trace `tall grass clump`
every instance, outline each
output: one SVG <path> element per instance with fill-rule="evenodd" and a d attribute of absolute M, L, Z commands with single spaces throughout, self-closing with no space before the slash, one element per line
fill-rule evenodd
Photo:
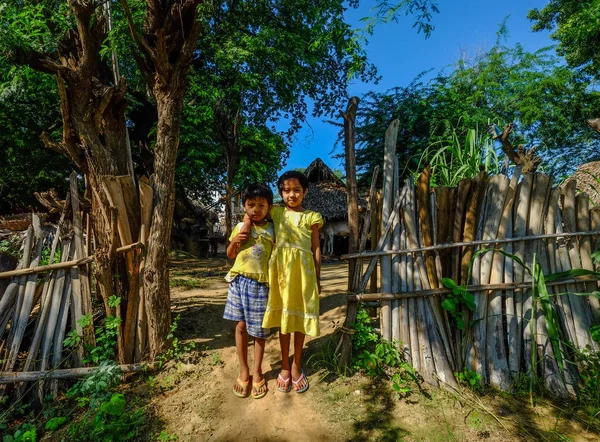
<path fill-rule="evenodd" d="M 490 174 L 498 173 L 500 169 L 500 162 L 494 145 L 494 141 L 487 132 L 481 132 L 476 128 L 467 129 L 466 134 L 454 126 L 447 133 L 431 143 L 422 153 L 417 170 L 418 174 L 428 163 L 431 167 L 431 187 L 438 187 L 442 186 L 453 187 L 457 185 L 459 181 L 465 178 L 473 178 L 482 170 Z"/>

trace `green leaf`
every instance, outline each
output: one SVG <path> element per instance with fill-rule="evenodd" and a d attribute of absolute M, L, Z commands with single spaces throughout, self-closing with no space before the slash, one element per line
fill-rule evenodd
<path fill-rule="evenodd" d="M 55 417 L 46 422 L 45 429 L 48 431 L 55 431 L 61 427 L 67 422 L 67 418 L 63 417 Z"/>
<path fill-rule="evenodd" d="M 124 395 L 119 393 L 114 393 L 111 398 L 110 401 L 103 403 L 100 408 L 103 412 L 113 416 L 119 416 L 123 414 L 125 410 L 126 402 Z"/>

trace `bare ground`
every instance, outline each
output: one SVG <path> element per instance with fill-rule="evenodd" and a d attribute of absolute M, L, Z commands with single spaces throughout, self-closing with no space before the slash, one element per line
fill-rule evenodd
<path fill-rule="evenodd" d="M 269 388 L 267 396 L 259 400 L 237 398 L 231 391 L 238 369 L 232 322 L 221 319 L 228 289 L 223 277 L 227 268 L 224 259 L 199 260 L 183 255 L 176 255 L 172 261 L 172 309 L 180 318 L 177 333 L 183 344 L 196 342 L 196 348 L 187 353 L 177 362 L 171 362 L 157 375 L 137 379 L 132 385 L 132 393 L 148 407 L 152 420 L 144 440 L 156 440 L 162 431 L 163 437 L 176 435 L 180 441 L 418 441 L 598 441 L 600 437 L 571 415 L 566 405 L 563 409 L 541 400 L 533 408 L 526 400 L 503 394 L 489 395 L 479 398 L 466 392 L 461 394 L 435 390 L 401 399 L 392 391 L 388 382 L 378 382 L 359 374 L 349 377 L 340 377 L 325 368 L 332 360 L 328 357 L 338 338 L 335 328 L 343 322 L 345 311 L 346 265 L 338 262 L 324 264 L 322 277 L 321 322 L 322 337 L 307 339 L 305 354 L 306 370 L 311 388 L 303 394 L 277 392 L 275 381 L 281 365 L 277 335 L 268 339 L 263 367 Z"/>

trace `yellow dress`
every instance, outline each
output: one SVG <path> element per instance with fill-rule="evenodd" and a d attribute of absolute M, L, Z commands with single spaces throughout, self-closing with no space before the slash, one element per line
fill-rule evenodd
<path fill-rule="evenodd" d="M 312 226 L 316 224 L 320 228 L 324 222 L 322 217 L 319 213 L 307 210 L 303 212 L 295 212 L 283 207 L 275 206 L 270 209 L 275 230 L 276 242 L 269 265 L 269 285 L 270 289 L 267 307 L 263 322 L 263 328 L 280 327 L 282 333 L 300 332 L 312 336 L 319 336 L 319 298 L 316 274 L 312 250 Z"/>

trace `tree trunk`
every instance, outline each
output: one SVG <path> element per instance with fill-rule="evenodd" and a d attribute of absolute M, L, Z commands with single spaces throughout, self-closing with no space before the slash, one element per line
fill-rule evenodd
<path fill-rule="evenodd" d="M 157 139 L 155 148 L 154 177 L 153 185 L 154 193 L 154 204 L 152 220 L 148 242 L 148 250 L 144 273 L 144 295 L 147 308 L 148 324 L 148 340 L 150 348 L 150 358 L 153 359 L 165 351 L 170 344 L 166 337 L 169 333 L 171 321 L 168 258 L 175 198 L 174 172 L 179 140 L 184 89 L 182 85 L 179 87 L 155 88 L 154 92 L 157 103 L 158 116 Z"/>

